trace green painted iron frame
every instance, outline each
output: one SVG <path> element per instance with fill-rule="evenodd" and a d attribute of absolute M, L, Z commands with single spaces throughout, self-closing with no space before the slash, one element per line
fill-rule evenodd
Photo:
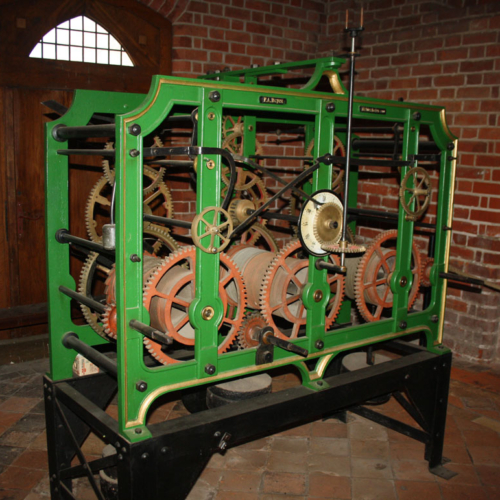
<path fill-rule="evenodd" d="M 394 298 L 391 318 L 372 323 L 335 329 L 325 333 L 325 309 L 329 295 L 325 270 L 315 269 L 316 257 L 310 257 L 308 281 L 303 294 L 307 315 L 306 335 L 293 341 L 310 352 L 307 360 L 317 360 L 314 370 L 307 369 L 304 358 L 276 348 L 273 363 L 255 365 L 256 349 L 237 350 L 219 355 L 217 351 L 218 326 L 224 314 L 218 292 L 219 255 L 196 250 L 196 296 L 189 309 L 190 320 L 195 329 L 195 360 L 152 368 L 147 367 L 143 360 L 143 336 L 128 326 L 132 319 L 149 324 L 149 315 L 143 304 L 142 263 L 130 260 L 131 255 L 142 255 L 142 186 L 143 138 L 154 131 L 165 118 L 181 108 L 198 108 L 198 146 L 220 148 L 222 143 L 223 116 L 244 116 L 245 156 L 253 155 L 257 121 L 306 125 L 306 138 L 315 137 L 314 158 L 329 153 L 338 121 L 347 115 L 347 92 L 339 82 L 338 69 L 344 61 L 335 57 L 213 75 L 194 80 L 167 76 L 154 76 L 148 95 L 77 90 L 72 106 L 63 117 L 46 125 L 46 222 L 50 339 L 50 378 L 55 381 L 70 377 L 76 352 L 63 346 L 61 339 L 69 331 L 73 331 L 88 345 L 95 346 L 107 342 L 87 326 L 76 326 L 70 318 L 70 298 L 59 291 L 61 285 L 75 290 L 75 281 L 69 272 L 70 248 L 55 240 L 56 231 L 69 226 L 68 193 L 69 157 L 57 153 L 68 144 L 56 141 L 52 132 L 57 125 L 86 126 L 95 112 L 115 114 L 116 216 L 116 289 L 118 332 L 117 349 L 119 414 L 118 423 L 120 433 L 132 442 L 150 438 L 150 433 L 145 424 L 148 409 L 155 399 L 164 393 L 268 370 L 279 366 L 293 364 L 299 369 L 305 386 L 318 391 L 325 390 L 325 384 L 319 384 L 330 361 L 343 351 L 416 333 L 427 336 L 427 350 L 441 354 L 447 351 L 442 346 L 446 283 L 438 274 L 447 271 L 451 233 L 456 157 L 457 141 L 446 125 L 444 108 L 419 104 L 354 97 L 353 117 L 401 124 L 403 128 L 402 159 L 418 153 L 419 127 L 427 124 L 440 151 L 439 190 L 435 238 L 435 261 L 431 275 L 432 288 L 428 306 L 422 312 L 408 313 L 408 295 L 412 281 L 410 265 L 414 223 L 406 218 L 401 204 L 399 208 L 396 270 L 390 283 Z M 208 207 L 221 205 L 221 156 L 204 154 L 198 160 L 196 213 Z M 257 84 L 257 77 L 285 72 L 314 67 L 312 78 L 303 89 L 279 88 Z M 313 175 L 312 190 L 327 189 L 331 184 L 332 168 L 322 163 Z M 356 207 L 358 174 L 354 169 L 350 176 L 349 207 Z M 329 77 L 334 93 L 318 92 L 314 90 L 322 75 Z M 346 299 L 337 323 L 349 322 L 350 301 Z M 286 104 L 262 103 L 261 96 L 286 99 Z M 202 320 L 202 310 L 209 305 L 216 312 L 210 320 Z M 383 109 L 385 114 L 368 114 L 360 109 L 368 107 Z M 316 302 L 312 296 L 317 289 L 323 291 L 323 300 Z M 215 373 L 209 376 L 204 369 L 208 363 L 216 367 Z M 140 135 L 134 135 L 129 129 L 134 123 L 140 126 Z M 141 393 L 136 387 L 138 381 L 146 382 L 147 390 Z M 220 100 L 211 99 L 212 91 L 219 91 Z M 215 162 L 215 168 L 206 168 L 209 161 Z M 132 150 L 138 150 L 139 156 L 130 156 Z M 318 350 L 319 339 L 325 347 Z M 403 167 L 402 176 L 409 168 Z"/>

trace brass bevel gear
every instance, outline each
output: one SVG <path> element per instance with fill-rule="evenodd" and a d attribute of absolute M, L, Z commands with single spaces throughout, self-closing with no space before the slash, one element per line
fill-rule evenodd
<path fill-rule="evenodd" d="M 361 259 L 358 266 L 355 281 L 355 296 L 358 309 L 361 315 L 366 321 L 371 322 L 379 320 L 384 310 L 393 307 L 393 294 L 391 290 L 390 283 L 396 264 L 396 245 L 398 234 L 398 230 L 389 230 L 378 235 L 372 242 Z M 416 299 L 420 283 L 421 269 L 420 254 L 416 245 L 413 240 L 411 271 L 413 278 L 408 300 L 408 310 L 412 307 Z M 370 311 L 369 305 L 375 306 L 374 312 Z"/>
<path fill-rule="evenodd" d="M 106 176 L 102 176 L 97 182 L 92 189 L 86 204 L 85 216 L 85 220 L 87 231 L 91 240 L 95 242 L 102 242 L 102 237 L 100 233 L 102 224 L 107 222 L 110 218 L 111 200 L 112 189 L 107 180 Z M 145 193 L 144 205 L 143 206 L 144 213 L 153 213 L 153 208 L 161 208 L 164 217 L 172 218 L 173 214 L 173 206 L 171 193 L 164 182 L 160 182 L 157 186 L 153 193 Z M 158 172 L 150 167 L 144 167 L 144 176 L 153 180 L 156 179 Z M 144 228 L 158 227 L 165 232 L 169 230 L 148 222 L 144 222 Z"/>
<path fill-rule="evenodd" d="M 421 285 L 425 287 L 429 287 L 431 286 L 430 275 L 432 268 L 434 264 L 434 258 L 430 257 L 422 256 L 421 259 L 421 265 L 422 269 L 421 278 Z"/>
<path fill-rule="evenodd" d="M 267 270 L 261 287 L 260 298 L 260 305 L 261 311 L 266 321 L 275 331 L 275 335 L 283 339 L 296 338 L 306 323 L 306 311 L 302 299 L 303 288 L 307 284 L 309 263 L 309 258 L 297 258 L 304 251 L 300 241 L 295 240 L 284 247 L 273 260 Z M 327 331 L 331 327 L 339 313 L 344 295 L 344 276 L 340 274 L 328 274 L 327 281 L 330 287 L 330 297 L 326 309 L 325 328 Z M 339 265 L 341 260 L 335 255 L 330 255 L 329 258 L 334 264 Z"/>
<path fill-rule="evenodd" d="M 189 320 L 189 307 L 195 296 L 196 247 L 192 246 L 183 248 L 169 257 L 163 260 L 161 264 L 152 271 L 145 284 L 143 297 L 144 305 L 149 311 L 152 326 L 161 331 L 165 332 L 181 345 L 193 346 L 195 342 L 195 331 Z M 218 352 L 222 353 L 227 351 L 235 340 L 242 323 L 247 302 L 246 291 L 242 276 L 236 265 L 225 253 L 220 253 L 219 296 L 223 306 L 224 316 L 219 327 L 219 334 L 223 338 L 218 347 Z M 145 339 L 144 344 L 153 357 L 163 365 L 181 362 L 172 355 L 173 346 L 165 353 L 161 345 L 149 339 Z"/>
<path fill-rule="evenodd" d="M 342 229 L 343 223 L 342 219 L 343 215 L 343 208 L 341 205 L 334 203 L 326 203 L 317 210 L 313 230 L 314 235 L 321 244 L 334 244 L 338 243 L 342 235 Z"/>
<path fill-rule="evenodd" d="M 238 333 L 238 343 L 241 349 L 251 348 L 259 345 L 257 335 L 261 329 L 267 326 L 265 319 L 259 312 L 254 311 L 246 315 Z"/>

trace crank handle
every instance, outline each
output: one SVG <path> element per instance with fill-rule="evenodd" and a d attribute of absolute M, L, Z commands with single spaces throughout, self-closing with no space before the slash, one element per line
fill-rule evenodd
<path fill-rule="evenodd" d="M 260 340 L 262 344 L 268 345 L 272 345 L 276 346 L 304 357 L 308 357 L 309 351 L 288 341 L 279 338 L 274 335 L 274 330 L 270 327 L 266 327 L 261 330 L 260 335 Z"/>

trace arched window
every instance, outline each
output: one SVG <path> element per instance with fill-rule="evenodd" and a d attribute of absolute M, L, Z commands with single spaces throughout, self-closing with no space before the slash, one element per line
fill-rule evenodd
<path fill-rule="evenodd" d="M 128 54 L 118 41 L 108 32 L 98 24 L 83 15 L 62 23 L 48 32 L 34 48 L 30 54 L 30 58 L 36 58 L 79 62 L 125 66 L 134 66 Z"/>

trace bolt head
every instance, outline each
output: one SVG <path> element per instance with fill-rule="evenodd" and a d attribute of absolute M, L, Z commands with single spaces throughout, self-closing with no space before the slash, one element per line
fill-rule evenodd
<path fill-rule="evenodd" d="M 321 340 L 317 340 L 315 344 L 316 349 L 321 350 L 324 348 L 324 342 Z"/>
<path fill-rule="evenodd" d="M 413 117 L 414 120 L 419 121 L 421 118 L 421 113 L 419 112 L 415 112 L 412 117 Z"/>
<path fill-rule="evenodd" d="M 447 149 L 450 151 L 454 150 L 455 146 L 453 142 L 449 142 L 447 146 Z"/>
<path fill-rule="evenodd" d="M 313 297 L 315 301 L 316 302 L 320 302 L 322 300 L 323 296 L 323 292 L 320 290 L 316 290 L 314 293 Z"/>
<path fill-rule="evenodd" d="M 431 320 L 433 323 L 437 323 L 439 320 L 439 319 L 438 315 L 433 315 L 431 316 Z"/>
<path fill-rule="evenodd" d="M 213 102 L 217 102 L 220 100 L 221 96 L 221 94 L 217 91 L 211 91 L 209 95 L 209 99 Z"/>
<path fill-rule="evenodd" d="M 326 105 L 326 110 L 327 112 L 331 112 L 335 111 L 336 107 L 334 103 L 332 102 L 331 102 Z"/>
<path fill-rule="evenodd" d="M 406 329 L 407 327 L 407 323 L 406 321 L 402 321 L 399 323 L 399 327 L 402 329 Z"/>
<path fill-rule="evenodd" d="M 215 374 L 216 370 L 216 368 L 215 366 L 211 364 L 207 364 L 204 369 L 205 371 L 208 375 L 212 375 Z"/>
<path fill-rule="evenodd" d="M 144 392 L 146 391 L 148 386 L 146 382 L 142 381 L 138 381 L 136 384 L 136 389 L 140 392 Z"/>
<path fill-rule="evenodd" d="M 141 127 L 137 124 L 133 124 L 128 128 L 128 132 L 132 135 L 134 136 L 138 136 L 141 132 Z"/>
<path fill-rule="evenodd" d="M 404 275 L 400 280 L 400 286 L 403 287 L 408 283 L 408 281 L 406 277 Z"/>
<path fill-rule="evenodd" d="M 136 149 L 132 149 L 131 151 L 130 149 L 129 155 L 132 157 L 136 157 L 140 155 L 140 152 Z"/>
<path fill-rule="evenodd" d="M 136 428 L 135 431 L 136 434 L 142 434 L 142 432 L 143 432 L 141 428 Z"/>

